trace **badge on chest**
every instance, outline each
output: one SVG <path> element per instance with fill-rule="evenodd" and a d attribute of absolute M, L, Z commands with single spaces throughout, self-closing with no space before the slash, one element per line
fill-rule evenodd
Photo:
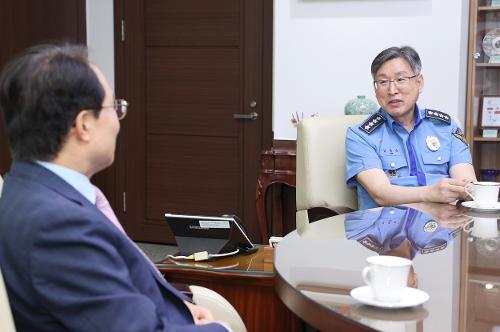
<path fill-rule="evenodd" d="M 430 151 L 438 151 L 441 145 L 439 139 L 435 136 L 427 136 L 426 139 L 426 145 Z"/>

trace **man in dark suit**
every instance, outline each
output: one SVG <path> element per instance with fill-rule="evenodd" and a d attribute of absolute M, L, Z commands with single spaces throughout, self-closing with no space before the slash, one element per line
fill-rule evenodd
<path fill-rule="evenodd" d="M 86 47 L 70 45 L 40 45 L 27 50 L 7 65 L 0 76 L 0 109 L 4 117 L 14 162 L 6 176 L 0 203 L 0 263 L 18 331 L 228 331 L 223 324 L 215 322 L 208 311 L 195 305 L 166 282 L 123 233 L 95 206 L 96 192 L 89 180 L 93 175 L 113 163 L 116 139 L 120 127 L 119 120 L 125 116 L 127 105 L 125 101 L 115 101 L 110 87 L 100 70 L 88 61 Z"/>

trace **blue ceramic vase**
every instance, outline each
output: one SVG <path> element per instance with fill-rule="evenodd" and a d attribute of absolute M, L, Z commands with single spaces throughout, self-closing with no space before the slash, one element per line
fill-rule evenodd
<path fill-rule="evenodd" d="M 344 111 L 346 115 L 371 114 L 376 112 L 378 110 L 378 106 L 372 99 L 368 99 L 364 96 L 357 96 L 357 98 L 352 99 L 347 102 L 345 106 Z"/>

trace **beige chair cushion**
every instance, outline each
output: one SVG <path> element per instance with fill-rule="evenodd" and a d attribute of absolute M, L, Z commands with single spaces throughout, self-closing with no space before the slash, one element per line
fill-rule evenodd
<path fill-rule="evenodd" d="M 5 332 L 14 332 L 16 331 L 13 320 L 9 302 L 6 291 L 2 274 L 0 269 L 0 331 Z"/>
<path fill-rule="evenodd" d="M 238 313 L 230 303 L 222 296 L 214 291 L 204 287 L 191 285 L 189 287 L 193 295 L 193 301 L 197 304 L 210 310 L 216 320 L 228 323 L 234 332 L 247 332 L 246 328 L 241 318 Z"/>
<path fill-rule="evenodd" d="M 343 206 L 357 210 L 357 197 L 355 189 L 348 188 L 345 181 L 345 138 L 348 127 L 360 123 L 368 117 L 367 115 L 328 115 L 308 118 L 299 123 L 297 137 L 296 194 L 297 211 L 305 210 L 316 207 L 336 207 Z"/>

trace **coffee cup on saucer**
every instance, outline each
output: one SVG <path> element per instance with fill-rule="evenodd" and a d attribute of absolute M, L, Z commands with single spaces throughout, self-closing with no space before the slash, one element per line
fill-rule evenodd
<path fill-rule="evenodd" d="M 470 221 L 463 225 L 462 227 L 465 232 L 470 234 L 475 237 L 485 239 L 495 238 L 499 236 L 497 225 L 497 217 L 473 217 Z"/>
<path fill-rule="evenodd" d="M 500 182 L 475 181 L 477 182 L 471 182 L 465 185 L 465 191 L 474 201 L 479 207 L 487 207 L 494 206 L 498 203 L 498 199 L 500 187 Z"/>
<path fill-rule="evenodd" d="M 375 300 L 382 302 L 397 302 L 402 299 L 407 283 L 409 270 L 412 263 L 410 260 L 404 258 L 393 256 L 371 256 L 366 259 L 369 265 L 363 269 L 362 276 L 366 284 L 370 285 Z"/>

